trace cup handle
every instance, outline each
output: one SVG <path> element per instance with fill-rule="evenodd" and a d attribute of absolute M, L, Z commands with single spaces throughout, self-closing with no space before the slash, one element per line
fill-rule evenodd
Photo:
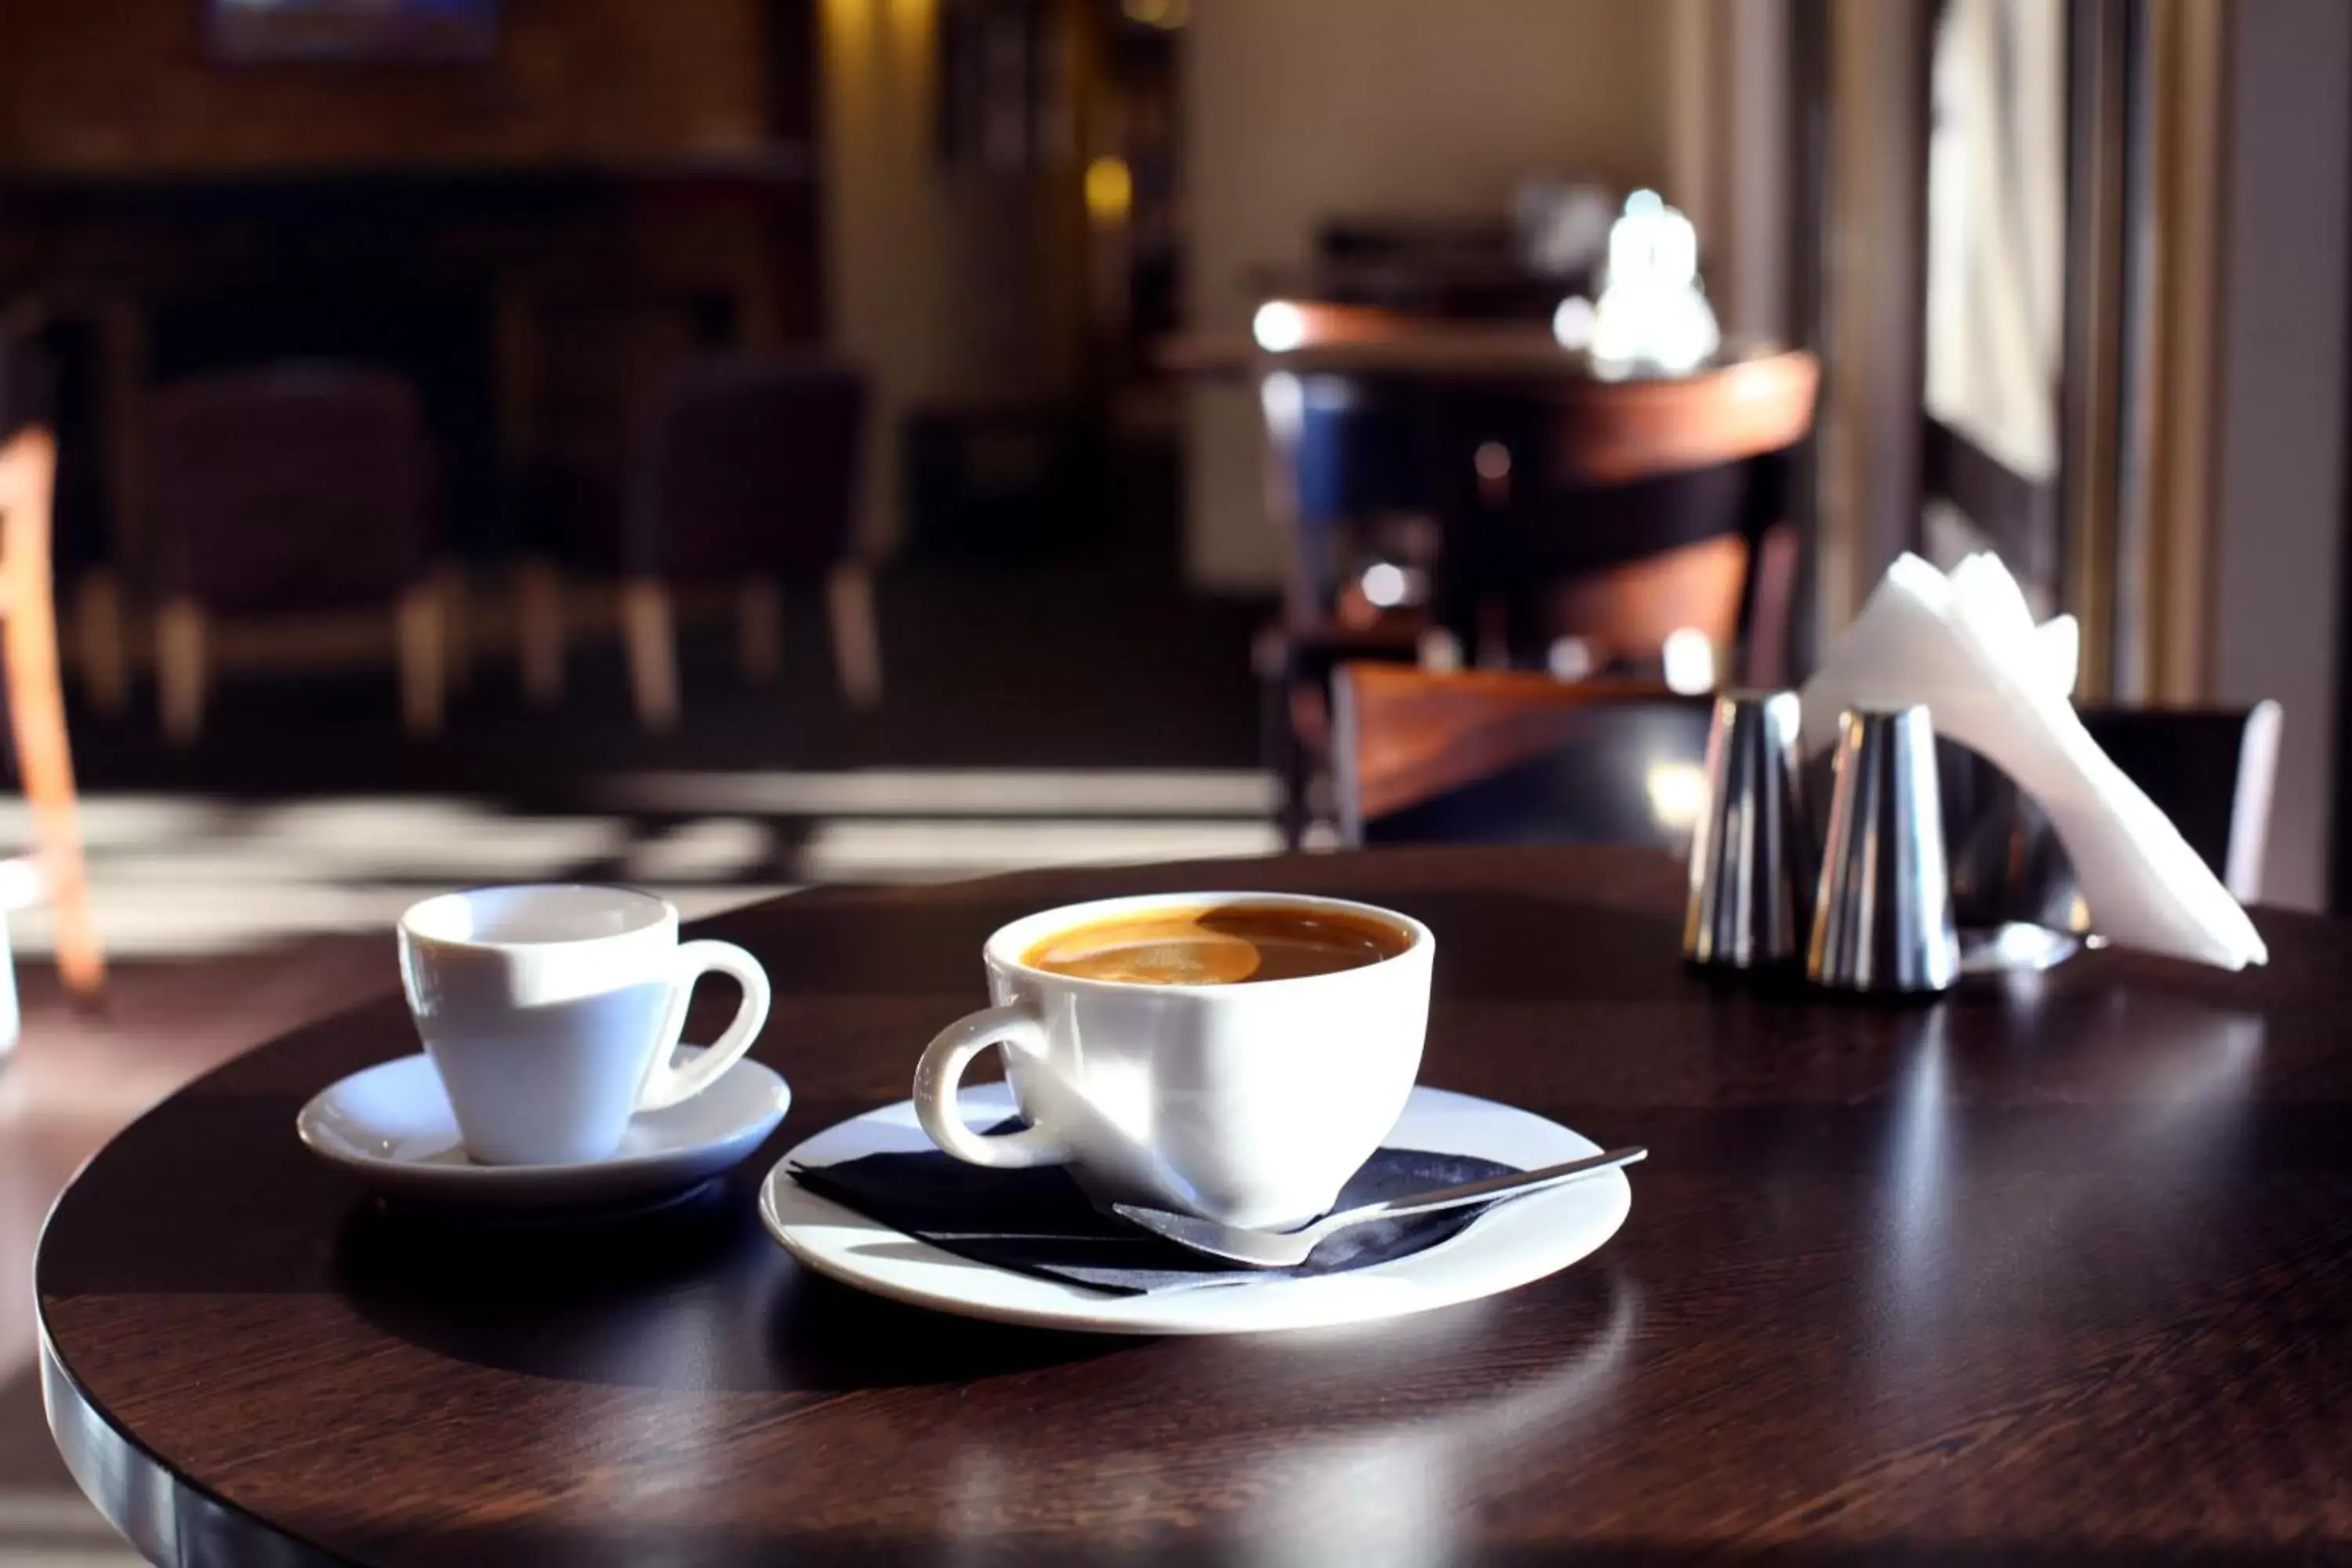
<path fill-rule="evenodd" d="M 731 943 L 709 939 L 681 943 L 674 953 L 671 1000 L 656 1051 L 638 1098 L 637 1110 L 647 1111 L 675 1106 L 703 1092 L 748 1051 L 766 1022 L 771 1007 L 771 985 L 762 967 L 748 951 Z M 716 972 L 737 980 L 744 994 L 736 1016 L 719 1039 L 683 1067 L 674 1062 L 696 981 L 703 974 Z"/>
<path fill-rule="evenodd" d="M 1012 1169 L 1066 1163 L 1070 1156 L 1058 1141 L 1040 1127 L 993 1134 L 976 1133 L 962 1121 L 956 1100 L 961 1079 L 972 1059 L 994 1044 L 1040 1056 L 1046 1041 L 1044 1023 L 1021 1006 L 996 1006 L 970 1015 L 943 1029 L 927 1047 L 917 1068 L 912 1100 L 923 1130 L 941 1150 L 955 1158 L 978 1166 Z"/>

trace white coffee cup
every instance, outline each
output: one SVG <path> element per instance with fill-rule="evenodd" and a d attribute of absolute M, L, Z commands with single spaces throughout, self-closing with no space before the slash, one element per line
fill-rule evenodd
<path fill-rule="evenodd" d="M 982 954 L 994 1005 L 951 1024 L 929 1044 L 915 1074 L 913 1102 L 923 1128 L 946 1153 L 979 1166 L 1014 1167 L 1065 1163 L 1097 1202 L 1140 1202 L 1252 1227 L 1283 1227 L 1322 1215 L 1401 1116 L 1418 1073 L 1425 1030 L 1435 938 L 1419 921 L 1372 906 L 1302 895 L 1202 893 L 1118 899 L 1055 909 L 1007 924 L 987 939 Z M 1208 906 L 1325 910 L 1383 923 L 1410 937 L 1402 952 L 1360 967 L 1303 977 L 1223 984 L 1165 985 L 1081 977 L 1034 968 L 1022 956 L 1045 937 L 1080 926 L 1152 910 Z M 956 1108 L 957 1087 L 970 1062 L 992 1046 L 1003 1047 L 1006 1077 L 1028 1128 L 992 1135 L 969 1128 Z"/>
<path fill-rule="evenodd" d="M 749 1049 L 768 1017 L 770 984 L 757 959 L 735 944 L 708 940 L 680 943 L 678 911 L 666 900 L 629 889 L 582 885 L 491 887 L 441 895 L 413 905 L 400 919 L 398 933 L 403 984 L 424 1046 L 442 1079 L 469 1158 L 485 1164 L 543 1164 L 597 1161 L 614 1154 L 633 1115 L 680 1103 L 705 1090 Z M 735 978 L 744 994 L 735 1019 L 716 1043 L 685 1064 L 674 1062 L 695 981 L 710 971 Z"/>

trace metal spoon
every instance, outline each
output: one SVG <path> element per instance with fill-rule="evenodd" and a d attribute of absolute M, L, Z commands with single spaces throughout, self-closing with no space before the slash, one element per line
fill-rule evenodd
<path fill-rule="evenodd" d="M 1111 1211 L 1130 1222 L 1192 1250 L 1255 1268 L 1274 1268 L 1303 1263 L 1318 1244 L 1337 1232 L 1370 1221 L 1397 1218 L 1475 1204 L 1505 1194 L 1515 1195 L 1564 1184 L 1593 1173 L 1638 1162 L 1646 1156 L 1646 1147 L 1633 1146 L 1531 1171 L 1520 1172 L 1369 1205 L 1330 1215 L 1297 1230 L 1276 1233 L 1230 1226 L 1217 1221 L 1141 1205 L 1113 1204 Z"/>

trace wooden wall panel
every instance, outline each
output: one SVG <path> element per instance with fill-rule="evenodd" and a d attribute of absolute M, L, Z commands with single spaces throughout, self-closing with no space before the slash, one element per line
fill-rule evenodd
<path fill-rule="evenodd" d="M 761 30 L 762 0 L 505 0 L 498 57 L 487 65 L 377 66 L 357 64 L 223 66 L 207 58 L 201 0 L 14 0 L 0 8 L 0 52 L 7 90 L 0 100 L 0 157 L 16 167 L 57 172 L 220 173 L 257 168 L 577 163 L 604 163 L 750 151 L 768 134 L 769 44 Z"/>

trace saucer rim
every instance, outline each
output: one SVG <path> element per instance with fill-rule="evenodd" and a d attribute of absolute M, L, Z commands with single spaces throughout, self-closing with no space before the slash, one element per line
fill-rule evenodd
<path fill-rule="evenodd" d="M 711 1090 L 739 1075 L 772 1080 L 773 1104 L 724 1135 L 677 1146 L 591 1161 L 498 1165 L 437 1163 L 378 1155 L 329 1139 L 318 1125 L 329 1099 L 362 1079 L 396 1070 L 432 1070 L 429 1057 L 421 1051 L 389 1058 L 343 1075 L 308 1099 L 296 1115 L 296 1134 L 307 1150 L 326 1163 L 366 1177 L 393 1176 L 408 1187 L 432 1186 L 478 1191 L 497 1186 L 538 1187 L 587 1175 L 621 1176 L 640 1172 L 649 1173 L 700 1152 L 712 1151 L 747 1141 L 746 1153 L 775 1130 L 789 1110 L 793 1096 L 789 1083 L 775 1069 L 747 1056 L 731 1064 L 711 1085 Z M 680 1047 L 683 1058 L 700 1054 L 705 1047 Z"/>
<path fill-rule="evenodd" d="M 1621 1169 L 1495 1206 L 1447 1240 L 1402 1258 L 1343 1273 L 1304 1278 L 1238 1277 L 1235 1282 L 1121 1297 L 997 1267 L 943 1250 L 807 1189 L 791 1173 L 805 1150 L 860 1122 L 913 1121 L 911 1100 L 898 1100 L 843 1120 L 796 1142 L 761 1180 L 758 1203 L 762 1226 L 798 1263 L 851 1288 L 910 1306 L 1018 1326 L 1126 1336 L 1197 1336 L 1304 1331 L 1378 1322 L 1496 1296 L 1560 1271 L 1590 1256 L 1615 1236 L 1631 1212 L 1632 1185 Z M 1508 1116 L 1523 1137 L 1550 1144 L 1542 1163 L 1601 1152 L 1604 1145 L 1539 1113 L 1477 1096 L 1419 1085 L 1399 1126 L 1422 1115 Z M 822 1240 L 818 1232 L 887 1234 L 919 1250 L 913 1258 L 893 1260 L 940 1271 L 935 1285 L 907 1279 L 900 1269 L 861 1263 L 855 1246 Z M 973 1085 L 959 1098 L 969 1117 L 1003 1115 L 1013 1109 L 1003 1084 Z M 1019 1300 L 984 1300 L 953 1288 L 956 1279 L 982 1272 Z M 1256 1317 L 1200 1302 L 1211 1295 L 1224 1300 L 1255 1299 L 1269 1310 Z M 1381 1282 L 1421 1286 L 1407 1296 L 1376 1289 Z M 1546 1228 L 1536 1222 L 1545 1215 L 1568 1222 Z M 1486 1267 L 1460 1268 L 1465 1253 Z M 1477 1155 L 1476 1148 L 1439 1152 Z M 1446 1276 L 1430 1286 L 1433 1268 Z"/>

